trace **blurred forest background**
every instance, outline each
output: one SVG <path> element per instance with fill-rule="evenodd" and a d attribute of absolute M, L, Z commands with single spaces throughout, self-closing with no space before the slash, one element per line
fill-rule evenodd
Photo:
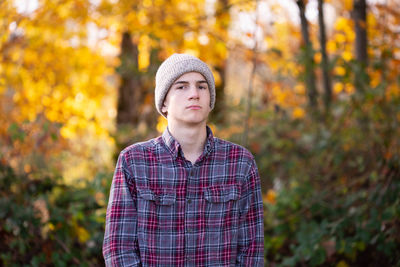
<path fill-rule="evenodd" d="M 256 157 L 262 182 L 265 207 L 265 250 L 266 266 L 400 266 L 400 2 L 396 0 L 185 0 L 1 0 L 0 5 L 0 237 L 0 266 L 104 266 L 101 250 L 108 193 L 118 152 L 127 145 L 159 135 L 167 124 L 155 111 L 153 95 L 155 72 L 162 61 L 174 52 L 185 52 L 199 57 L 210 65 L 216 78 L 218 102 L 209 123 L 216 135 L 246 146 Z"/>

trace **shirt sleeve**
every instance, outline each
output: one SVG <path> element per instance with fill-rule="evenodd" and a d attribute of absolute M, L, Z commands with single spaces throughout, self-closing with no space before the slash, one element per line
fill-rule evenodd
<path fill-rule="evenodd" d="M 126 161 L 123 153 L 121 153 L 118 159 L 111 186 L 109 199 L 106 216 L 105 231 L 103 246 L 103 254 L 106 266 L 141 266 L 138 246 L 137 233 L 137 218 L 136 193 L 134 181 L 130 175 L 128 170 Z"/>
<path fill-rule="evenodd" d="M 263 205 L 260 180 L 259 174 L 254 159 L 253 159 L 247 178 L 243 187 L 240 202 L 241 215 L 240 216 L 238 238 L 238 250 L 236 266 L 264 266 L 264 230 Z"/>

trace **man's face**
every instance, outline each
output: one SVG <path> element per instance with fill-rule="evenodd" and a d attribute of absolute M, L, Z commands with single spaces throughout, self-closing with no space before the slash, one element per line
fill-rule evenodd
<path fill-rule="evenodd" d="M 210 92 L 206 80 L 202 74 L 195 72 L 190 72 L 182 75 L 173 83 L 164 101 L 162 112 L 167 114 L 168 121 L 172 120 L 177 123 L 194 124 L 205 123 L 211 110 L 210 105 Z"/>

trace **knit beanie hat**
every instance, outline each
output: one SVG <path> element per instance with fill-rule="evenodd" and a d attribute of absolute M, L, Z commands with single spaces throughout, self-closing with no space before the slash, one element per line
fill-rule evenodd
<path fill-rule="evenodd" d="M 161 110 L 166 96 L 170 88 L 175 81 L 182 75 L 189 72 L 197 72 L 203 75 L 207 82 L 210 92 L 210 108 L 213 109 L 215 102 L 215 83 L 213 74 L 209 68 L 206 63 L 195 57 L 187 54 L 173 54 L 162 63 L 158 69 L 156 75 L 155 100 L 156 109 L 162 116 L 166 117 Z"/>

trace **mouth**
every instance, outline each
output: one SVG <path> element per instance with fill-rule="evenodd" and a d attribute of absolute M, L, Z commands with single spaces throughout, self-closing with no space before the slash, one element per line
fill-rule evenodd
<path fill-rule="evenodd" d="M 192 106 L 188 106 L 187 109 L 196 110 L 202 109 L 201 108 L 201 106 L 197 105 L 190 105 Z"/>

